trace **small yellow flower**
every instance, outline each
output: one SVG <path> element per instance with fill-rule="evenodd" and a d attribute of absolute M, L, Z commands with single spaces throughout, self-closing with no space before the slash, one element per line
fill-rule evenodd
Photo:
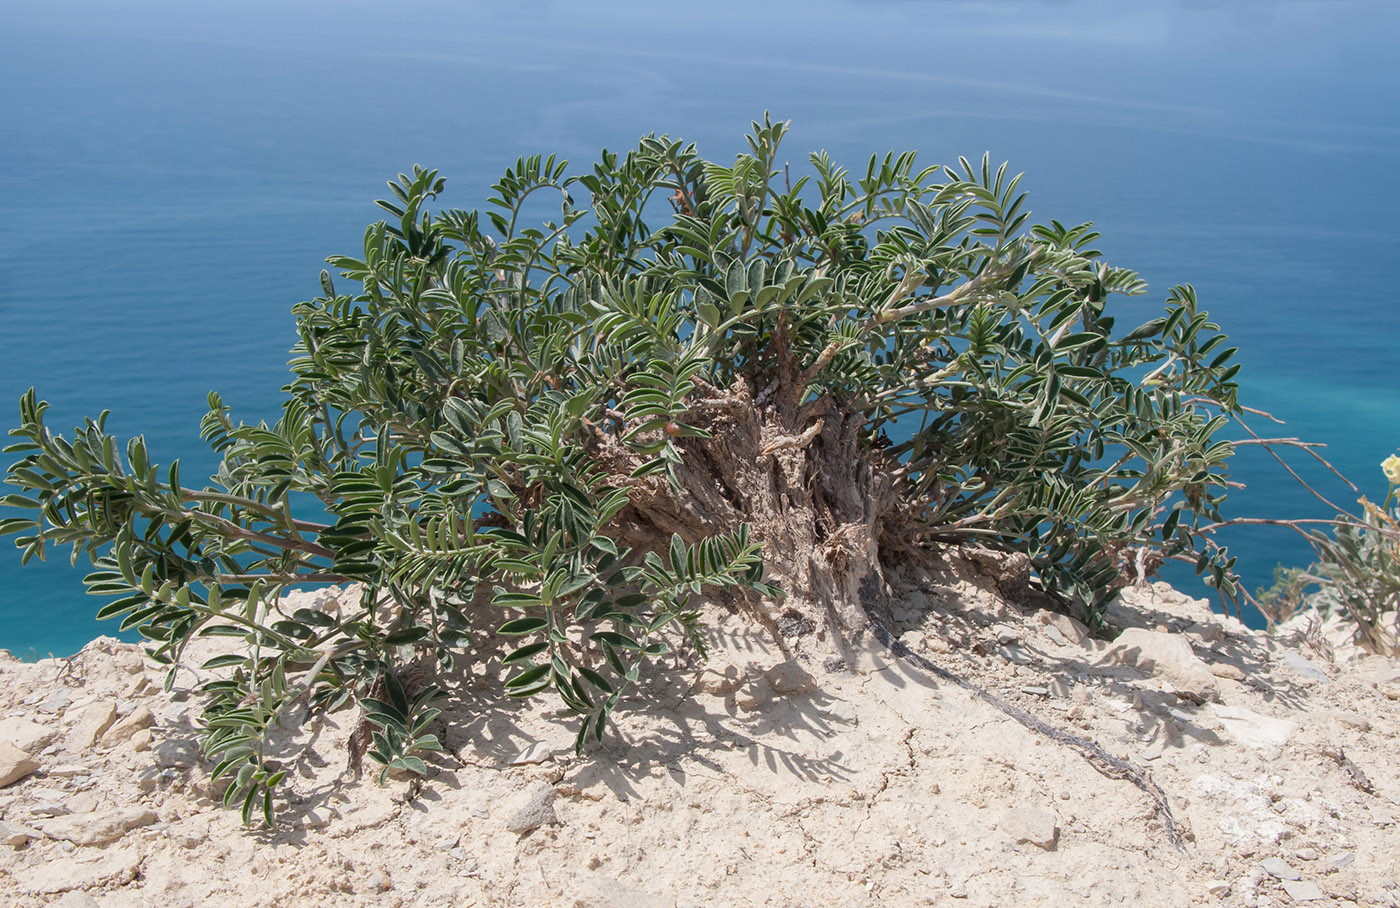
<path fill-rule="evenodd" d="M 1381 463 L 1381 467 L 1384 473 L 1391 484 L 1400 484 L 1400 456 L 1395 455 L 1391 455 Z"/>

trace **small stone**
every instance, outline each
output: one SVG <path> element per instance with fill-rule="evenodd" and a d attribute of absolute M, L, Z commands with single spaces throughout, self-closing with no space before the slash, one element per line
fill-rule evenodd
<path fill-rule="evenodd" d="M 549 759 L 553 752 L 553 748 L 544 741 L 535 741 L 520 750 L 508 761 L 510 765 L 522 765 L 543 763 Z"/>
<path fill-rule="evenodd" d="M 137 752 L 143 752 L 149 750 L 154 740 L 154 735 L 152 730 L 148 728 L 137 731 L 131 737 L 129 742 L 133 750 Z"/>
<path fill-rule="evenodd" d="M 68 763 L 54 766 L 46 770 L 46 776 L 50 777 L 67 778 L 91 774 L 91 770 L 87 767 L 81 764 L 73 763 Z"/>
<path fill-rule="evenodd" d="M 64 742 L 65 749 L 74 753 L 84 753 L 93 748 L 99 738 L 115 721 L 116 713 L 115 703 L 109 701 L 100 701 L 83 706 L 79 711 L 77 720 L 66 736 Z"/>
<path fill-rule="evenodd" d="M 42 801 L 34 803 L 29 806 L 28 811 L 31 816 L 44 818 L 59 817 L 71 813 L 69 806 L 61 801 Z"/>
<path fill-rule="evenodd" d="M 1296 881 L 1301 879 L 1301 874 L 1282 859 L 1277 857 L 1270 857 L 1259 862 L 1259 867 L 1277 879 L 1287 881 Z"/>
<path fill-rule="evenodd" d="M 1336 721 L 1345 726 L 1363 732 L 1369 732 L 1371 729 L 1371 724 L 1366 718 L 1356 713 L 1345 711 L 1337 711 L 1332 714 Z"/>
<path fill-rule="evenodd" d="M 1029 654 L 1022 646 L 1015 644 L 999 647 L 999 652 L 1002 657 L 1008 661 L 1020 665 L 1027 665 L 1032 663 L 1033 659 Z"/>
<path fill-rule="evenodd" d="M 133 880 L 139 871 L 141 858 L 136 848 L 117 848 L 81 853 L 71 844 L 60 843 L 73 853 L 65 858 L 40 862 L 16 869 L 11 878 L 21 891 L 34 894 L 57 894 L 109 885 L 119 887 Z"/>
<path fill-rule="evenodd" d="M 36 829 L 19 824 L 7 822 L 0 822 L 0 842 L 13 847 L 17 847 L 25 844 L 31 840 L 42 838 L 43 833 Z"/>
<path fill-rule="evenodd" d="M 1003 645 L 1007 645 L 1018 643 L 1022 637 L 1017 629 L 1007 625 L 998 625 L 993 629 L 998 642 Z"/>
<path fill-rule="evenodd" d="M 779 663 L 766 671 L 764 677 L 775 692 L 785 696 L 799 696 L 809 693 L 816 688 L 816 679 L 800 665 L 790 660 Z"/>
<path fill-rule="evenodd" d="M 1039 686 L 1026 686 L 1021 688 L 1021 692 L 1029 695 L 1044 698 L 1050 697 L 1050 691 L 1047 687 Z"/>
<path fill-rule="evenodd" d="M 1193 623 L 1185 629 L 1184 633 L 1196 636 L 1206 645 L 1223 641 L 1225 637 L 1224 629 L 1218 624 L 1212 621 Z"/>
<path fill-rule="evenodd" d="M 506 827 L 509 831 L 522 835 L 528 833 L 541 826 L 559 823 L 554 807 L 555 792 L 552 786 L 542 781 L 536 783 L 531 789 L 524 805 L 515 812 L 507 822 Z"/>
<path fill-rule="evenodd" d="M 60 688 L 52 693 L 37 706 L 39 712 L 58 713 L 66 709 L 72 700 L 72 695 L 70 690 L 66 688 Z"/>
<path fill-rule="evenodd" d="M 1175 687 L 1178 696 L 1195 702 L 1218 701 L 1221 695 L 1218 682 L 1205 663 L 1195 656 L 1188 641 L 1181 636 L 1138 628 L 1129 628 L 1121 633 L 1107 653 L 1107 661 L 1131 666 L 1147 674 L 1159 677 Z"/>
<path fill-rule="evenodd" d="M 701 672 L 695 683 L 695 688 L 704 693 L 714 696 L 722 697 L 738 689 L 744 680 L 744 674 L 738 666 L 729 665 L 716 665 Z"/>
<path fill-rule="evenodd" d="M 324 810 L 312 809 L 304 814 L 302 818 L 302 827 L 309 829 L 316 829 L 323 828 L 329 825 L 331 821 L 330 813 Z"/>
<path fill-rule="evenodd" d="M 573 901 L 561 903 L 572 908 L 676 908 L 676 901 L 669 897 L 655 895 L 625 884 L 620 881 L 602 874 L 591 873 L 585 875 L 577 884 L 573 893 Z"/>
<path fill-rule="evenodd" d="M 1006 811 L 1001 818 L 1001 828 L 1019 844 L 1026 843 L 1032 844 L 1045 850 L 1054 850 L 1058 836 L 1057 818 L 1053 812 L 1041 808 L 1031 807 L 1021 807 Z"/>
<path fill-rule="evenodd" d="M 392 882 L 384 872 L 379 870 L 375 870 L 369 876 L 366 881 L 366 885 L 369 890 L 373 892 L 384 892 L 392 889 Z"/>
<path fill-rule="evenodd" d="M 162 770 L 157 767 L 148 767 L 137 773 L 136 781 L 138 788 L 142 791 L 150 792 L 160 785 L 162 777 Z"/>
<path fill-rule="evenodd" d="M 1351 865 L 1355 860 L 1355 853 L 1351 851 L 1339 851 L 1328 855 L 1325 860 L 1327 865 L 1334 870 L 1339 870 Z"/>
<path fill-rule="evenodd" d="M 1278 657 L 1278 664 L 1289 672 L 1309 684 L 1316 683 L 1325 684 L 1329 682 L 1327 674 L 1301 654 L 1291 651 L 1285 651 Z"/>
<path fill-rule="evenodd" d="M 950 898 L 957 899 L 964 899 L 968 898 L 968 891 L 964 883 L 956 883 L 949 889 L 948 894 Z"/>
<path fill-rule="evenodd" d="M 23 779 L 39 769 L 39 764 L 25 751 L 6 741 L 0 741 L 0 787 L 8 786 Z"/>
<path fill-rule="evenodd" d="M 1209 667 L 1211 672 L 1215 677 L 1238 682 L 1244 680 L 1245 675 L 1242 669 L 1230 663 L 1211 663 Z"/>
<path fill-rule="evenodd" d="M 127 716 L 114 724 L 107 731 L 103 737 L 103 743 L 111 745 L 127 741 L 138 731 L 149 728 L 155 723 L 155 717 L 149 708 L 144 704 L 139 706 Z"/>
<path fill-rule="evenodd" d="M 24 719 L 0 719 L 0 741 L 7 741 L 15 747 L 32 755 L 40 752 L 59 737 L 58 731 Z"/>
<path fill-rule="evenodd" d="M 1039 619 L 1045 624 L 1047 629 L 1053 627 L 1061 637 L 1065 639 L 1069 645 L 1084 646 L 1090 638 L 1087 627 L 1078 621 L 1066 615 L 1054 612 L 1042 611 Z"/>
<path fill-rule="evenodd" d="M 1231 891 L 1231 886 L 1226 880 L 1216 880 L 1207 885 L 1207 893 L 1212 896 L 1218 898 L 1222 898 L 1229 895 Z"/>
<path fill-rule="evenodd" d="M 1235 740 L 1242 745 L 1253 748 L 1271 748 L 1282 747 L 1288 740 L 1295 728 L 1295 722 L 1267 717 L 1243 708 L 1217 705 L 1213 707 L 1216 716 Z"/>
<path fill-rule="evenodd" d="M 1320 857 L 1319 853 L 1313 849 L 1304 847 L 1296 849 L 1293 854 L 1297 859 L 1310 862 L 1317 861 Z"/>
<path fill-rule="evenodd" d="M 1071 646 L 1070 640 L 1061 632 L 1059 628 L 1053 625 L 1046 625 L 1043 629 L 1042 633 L 1052 642 L 1060 646 Z"/>
<path fill-rule="evenodd" d="M 158 816 L 155 811 L 142 808 L 118 808 L 67 816 L 44 823 L 41 827 L 45 834 L 52 838 L 64 840 L 83 846 L 104 844 L 117 840 L 130 830 L 149 825 L 158 821 Z"/>
<path fill-rule="evenodd" d="M 755 680 L 751 679 L 742 684 L 734 693 L 735 703 L 740 709 L 747 711 L 754 711 L 771 702 L 773 692 L 770 685 L 759 683 Z"/>
<path fill-rule="evenodd" d="M 156 765 L 164 768 L 187 769 L 195 765 L 199 756 L 198 746 L 192 741 L 176 739 L 163 741 L 154 748 Z"/>
<path fill-rule="evenodd" d="M 1310 881 L 1283 881 L 1281 885 L 1291 898 L 1295 901 L 1309 901 L 1323 899 L 1324 895 L 1316 884 Z"/>

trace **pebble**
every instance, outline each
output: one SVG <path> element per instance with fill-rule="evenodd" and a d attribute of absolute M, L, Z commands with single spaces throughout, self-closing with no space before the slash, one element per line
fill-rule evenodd
<path fill-rule="evenodd" d="M 158 767 L 148 767 L 138 772 L 136 779 L 137 787 L 142 791 L 153 791 L 160 783 L 163 775 L 162 770 Z"/>
<path fill-rule="evenodd" d="M 8 786 L 23 779 L 39 769 L 39 764 L 25 751 L 6 741 L 0 741 L 0 787 Z"/>
<path fill-rule="evenodd" d="M 763 675 L 776 693 L 788 696 L 799 696 L 812 692 L 816 687 L 816 679 L 797 662 L 789 660 L 780 663 L 767 670 Z"/>
<path fill-rule="evenodd" d="M 555 824 L 559 822 L 554 807 L 555 792 L 552 786 L 542 781 L 536 783 L 530 790 L 526 803 L 511 816 L 506 825 L 508 831 L 523 835 L 543 825 Z"/>
<path fill-rule="evenodd" d="M 542 763 L 550 759 L 553 753 L 553 748 L 547 743 L 543 741 L 535 741 L 519 751 L 509 762 L 510 765 L 522 765 Z"/>
<path fill-rule="evenodd" d="M 1277 879 L 1287 881 L 1296 881 L 1301 879 L 1301 874 L 1284 860 L 1277 857 L 1270 857 L 1259 862 L 1259 867 Z"/>
<path fill-rule="evenodd" d="M 111 744 L 121 743 L 128 740 L 139 731 L 151 727 L 155 722 L 155 717 L 149 708 L 144 704 L 139 706 L 124 718 L 117 722 L 109 728 L 103 738 L 104 743 Z"/>
<path fill-rule="evenodd" d="M 1047 687 L 1039 686 L 1026 686 L 1021 688 L 1022 693 L 1034 696 L 1043 697 L 1050 697 L 1050 691 Z"/>
<path fill-rule="evenodd" d="M 1283 881 L 1281 885 L 1291 898 L 1296 901 L 1310 901 L 1324 898 L 1323 894 L 1315 883 L 1308 881 Z"/>
<path fill-rule="evenodd" d="M 1325 860 L 1333 869 L 1341 870 L 1355 862 L 1355 853 L 1351 851 L 1340 851 L 1328 855 Z"/>
<path fill-rule="evenodd" d="M 302 821 L 302 827 L 310 829 L 316 829 L 323 828 L 329 825 L 331 821 L 330 812 L 323 810 L 313 809 L 304 814 Z"/>
<path fill-rule="evenodd" d="M 54 766 L 46 770 L 46 775 L 50 777 L 55 777 L 66 778 L 91 774 L 91 769 L 81 764 L 71 763 Z"/>
<path fill-rule="evenodd" d="M 717 665 L 702 671 L 696 681 L 695 686 L 698 690 L 713 696 L 724 696 L 736 690 L 744 681 L 744 674 L 738 666 L 731 665 Z"/>
<path fill-rule="evenodd" d="M 112 701 L 101 701 L 89 704 L 79 709 L 76 722 L 65 737 L 64 746 L 69 752 L 78 753 L 86 752 L 93 748 L 99 738 L 113 723 L 116 717 L 116 707 Z"/>
<path fill-rule="evenodd" d="M 1024 806 L 1006 811 L 1001 818 L 1001 828 L 1019 844 L 1032 844 L 1045 850 L 1054 850 L 1058 837 L 1057 816 L 1052 812 L 1042 808 Z"/>
<path fill-rule="evenodd" d="M 1228 881 L 1222 880 L 1214 880 L 1207 887 L 1207 891 L 1210 895 L 1218 898 L 1222 898 L 1229 895 L 1231 891 L 1231 886 Z"/>
<path fill-rule="evenodd" d="M 129 807 L 78 814 L 74 814 L 44 823 L 41 827 L 45 834 L 52 838 L 64 840 L 83 846 L 105 844 L 119 839 L 128 831 L 155 823 L 159 819 L 155 811 L 143 808 Z"/>
<path fill-rule="evenodd" d="M 1327 684 L 1329 679 L 1325 672 L 1299 653 L 1288 650 L 1282 653 L 1278 659 L 1278 664 L 1293 674 L 1309 683 Z"/>
<path fill-rule="evenodd" d="M 6 741 L 21 750 L 31 754 L 37 754 L 56 740 L 59 735 L 58 731 L 28 720 L 13 718 L 0 721 L 0 741 Z"/>
<path fill-rule="evenodd" d="M 1215 677 L 1234 681 L 1243 681 L 1245 677 L 1243 670 L 1236 666 L 1230 663 L 1210 663 L 1210 671 Z"/>
<path fill-rule="evenodd" d="M 195 765 L 199 756 L 199 748 L 193 741 L 173 739 L 163 741 L 154 747 L 154 752 L 156 765 L 164 768 L 187 769 Z"/>
<path fill-rule="evenodd" d="M 658 896 L 623 883 L 619 880 L 600 874 L 593 873 L 584 875 L 571 893 L 573 900 L 570 904 L 573 908 L 675 908 L 675 899 L 668 897 Z"/>
<path fill-rule="evenodd" d="M 999 652 L 1004 659 L 1015 664 L 1024 665 L 1031 664 L 1033 660 L 1027 651 L 1022 647 L 1016 644 L 1011 644 L 1000 647 Z"/>
<path fill-rule="evenodd" d="M 1172 684 L 1180 697 L 1198 702 L 1220 700 L 1220 690 L 1217 680 L 1207 665 L 1195 656 L 1188 641 L 1184 637 L 1137 628 L 1129 628 L 1119 635 L 1106 657 L 1107 661 L 1131 666 L 1144 673 L 1155 676 Z"/>
<path fill-rule="evenodd" d="M 0 822 L 0 842 L 13 847 L 24 845 L 30 840 L 42 838 L 43 833 L 36 829 L 19 824 L 7 822 Z"/>
<path fill-rule="evenodd" d="M 72 695 L 70 690 L 66 688 L 60 688 L 52 693 L 36 707 L 40 712 L 58 713 L 66 709 L 72 700 Z"/>

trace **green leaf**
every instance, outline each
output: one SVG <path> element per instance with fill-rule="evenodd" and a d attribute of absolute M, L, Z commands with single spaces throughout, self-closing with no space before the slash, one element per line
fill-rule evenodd
<path fill-rule="evenodd" d="M 536 632 L 543 630 L 549 626 L 549 621 L 542 617 L 524 617 L 506 622 L 498 628 L 498 633 L 507 636 L 522 635 Z"/>

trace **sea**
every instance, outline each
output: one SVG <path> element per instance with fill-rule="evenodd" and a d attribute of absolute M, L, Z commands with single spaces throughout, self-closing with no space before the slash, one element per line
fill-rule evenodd
<path fill-rule="evenodd" d="M 1400 447 L 1400 328 L 1395 307 L 1400 240 L 1400 5 L 1380 0 L 1139 0 L 749 0 L 745 2 L 469 2 L 85 2 L 3 3 L 0 18 L 0 427 L 17 424 L 19 396 L 32 385 L 51 405 L 51 425 L 64 430 L 106 409 L 115 433 L 145 435 L 158 462 L 181 458 L 186 479 L 211 473 L 215 461 L 197 438 L 208 390 L 218 390 L 243 421 L 276 418 L 293 334 L 290 306 L 315 295 L 326 255 L 356 252 L 388 179 L 420 162 L 447 177 L 446 205 L 480 207 L 496 177 L 522 154 L 555 153 L 581 167 L 651 131 L 694 140 L 709 158 L 731 160 L 753 118 L 791 119 L 785 154 L 798 172 L 815 148 L 855 168 L 885 150 L 917 149 L 926 164 L 990 154 L 1024 175 L 1034 219 L 1097 223 L 1108 260 L 1141 271 L 1153 290 L 1122 305 L 1123 322 L 1152 318 L 1172 284 L 1188 282 L 1240 350 L 1243 401 L 1287 422 L 1254 421 L 1259 432 L 1327 443 L 1321 453 L 1360 487 L 1353 491 L 1305 456 L 1288 458 L 1317 491 L 1344 507 L 1388 491 L 1378 463 Z M 99 633 L 113 633 L 62 551 L 22 568 L 7 538 L 0 553 L 0 647 L 29 658 L 70 654 Z M 1334 512 L 1256 448 L 1236 457 L 1228 512 L 1242 516 L 1328 518 Z M 1249 526 L 1226 536 L 1249 588 L 1267 584 L 1275 566 L 1307 564 L 1309 548 L 1287 529 Z M 1188 570 L 1168 577 L 1192 593 L 1207 595 Z"/>

